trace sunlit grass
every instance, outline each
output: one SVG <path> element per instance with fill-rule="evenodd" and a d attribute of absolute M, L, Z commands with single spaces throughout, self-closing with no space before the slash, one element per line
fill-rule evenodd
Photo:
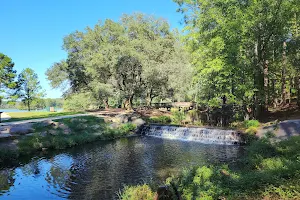
<path fill-rule="evenodd" d="M 85 112 L 11 112 L 7 114 L 12 118 L 4 122 L 9 122 L 25 120 L 36 119 L 52 117 L 64 116 L 68 115 L 81 114 Z"/>

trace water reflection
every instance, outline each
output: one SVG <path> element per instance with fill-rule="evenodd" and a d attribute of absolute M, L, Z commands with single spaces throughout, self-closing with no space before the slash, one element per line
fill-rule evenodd
<path fill-rule="evenodd" d="M 35 158 L 29 163 L 15 169 L 8 169 L 0 172 L 1 188 L 0 199 L 63 199 L 67 198 L 72 199 L 114 199 L 118 191 L 125 184 L 133 185 L 153 180 L 158 181 L 162 181 L 172 173 L 176 173 L 183 168 L 195 165 L 199 165 L 234 162 L 237 158 L 241 149 L 237 146 L 207 145 L 191 142 L 186 142 L 147 137 L 139 137 L 107 142 L 101 142 L 74 148 L 65 152 L 49 158 Z"/>

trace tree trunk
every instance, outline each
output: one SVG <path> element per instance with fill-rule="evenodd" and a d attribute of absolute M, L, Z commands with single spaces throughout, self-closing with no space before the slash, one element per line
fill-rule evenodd
<path fill-rule="evenodd" d="M 296 76 L 295 79 L 296 88 L 297 94 L 297 104 L 299 108 L 300 106 L 300 76 Z"/>
<path fill-rule="evenodd" d="M 151 106 L 152 100 L 153 99 L 152 96 L 152 88 L 147 94 L 146 100 L 147 102 L 147 106 Z"/>
<path fill-rule="evenodd" d="M 31 111 L 30 104 L 30 100 L 28 98 L 27 103 L 28 111 Z"/>
<path fill-rule="evenodd" d="M 124 107 L 126 110 L 132 110 L 132 106 L 133 96 L 135 95 L 132 95 L 130 96 L 125 100 Z"/>
<path fill-rule="evenodd" d="M 269 103 L 269 90 L 268 85 L 269 87 L 268 71 L 268 61 L 267 59 L 264 63 L 263 76 L 264 74 L 264 88 L 265 98 L 264 96 L 265 100 L 265 106 L 266 110 L 267 110 Z"/>
<path fill-rule="evenodd" d="M 105 106 L 106 111 L 108 109 L 109 109 L 108 99 L 106 97 L 104 100 L 103 98 L 103 102 Z"/>
<path fill-rule="evenodd" d="M 283 42 L 283 55 L 282 70 L 282 83 L 281 87 L 282 93 L 282 102 L 283 106 L 286 105 L 286 66 L 287 62 L 286 53 L 286 42 Z"/>

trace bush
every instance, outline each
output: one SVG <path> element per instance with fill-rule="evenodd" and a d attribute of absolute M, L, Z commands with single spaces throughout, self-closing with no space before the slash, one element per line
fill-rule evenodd
<path fill-rule="evenodd" d="M 126 185 L 122 193 L 119 194 L 119 199 L 124 200 L 153 200 L 155 196 L 155 194 L 148 185 L 144 184 L 145 185 L 131 186 L 133 187 L 127 186 Z"/>
<path fill-rule="evenodd" d="M 171 123 L 172 120 L 171 119 L 169 116 L 160 116 L 156 117 L 150 117 L 149 120 L 150 123 L 154 123 L 167 124 Z"/>
<path fill-rule="evenodd" d="M 251 126 L 250 127 L 246 129 L 245 133 L 252 135 L 255 135 L 257 133 L 258 129 L 257 127 Z"/>
<path fill-rule="evenodd" d="M 121 125 L 119 129 L 123 135 L 124 134 L 134 131 L 137 127 L 135 124 L 130 123 L 126 123 L 126 124 Z"/>
<path fill-rule="evenodd" d="M 244 121 L 244 125 L 246 129 L 247 128 L 253 127 L 258 128 L 260 126 L 260 122 L 257 120 L 248 120 Z"/>
<path fill-rule="evenodd" d="M 172 114 L 172 122 L 176 124 L 182 124 L 182 122 L 186 117 L 183 111 L 173 111 Z"/>

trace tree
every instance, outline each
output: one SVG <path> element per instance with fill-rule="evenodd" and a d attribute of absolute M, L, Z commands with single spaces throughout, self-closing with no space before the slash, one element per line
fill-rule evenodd
<path fill-rule="evenodd" d="M 40 83 L 38 80 L 38 76 L 37 75 L 32 69 L 28 68 L 25 68 L 19 75 L 18 82 L 19 88 L 18 92 L 19 98 L 21 98 L 23 102 L 27 107 L 28 111 L 30 111 L 32 102 L 37 99 L 42 97 L 43 96 L 43 92 L 41 92 L 41 88 Z"/>
<path fill-rule="evenodd" d="M 16 74 L 16 70 L 14 70 L 14 64 L 11 59 L 7 56 L 1 53 L 0 54 L 0 105 L 2 104 L 2 100 L 5 99 L 9 99 L 14 96 L 12 91 L 10 90 L 16 89 L 17 85 L 16 81 L 15 80 Z"/>
<path fill-rule="evenodd" d="M 68 54 L 68 60 L 53 65 L 46 73 L 53 87 L 61 86 L 63 82 L 68 82 L 70 87 L 66 95 L 71 95 L 74 93 L 89 93 L 98 101 L 99 105 L 103 105 L 108 108 L 109 99 L 113 99 L 117 102 L 119 98 L 123 98 L 123 102 L 126 106 L 131 107 L 133 98 L 146 98 L 149 106 L 154 97 L 165 97 L 171 87 L 170 75 L 180 77 L 182 73 L 178 69 L 179 64 L 183 71 L 191 66 L 186 64 L 186 59 L 182 60 L 176 58 L 175 52 L 183 52 L 183 45 L 177 45 L 181 42 L 174 33 L 170 31 L 170 26 L 165 20 L 149 15 L 137 13 L 131 15 L 123 15 L 118 23 L 111 20 L 107 20 L 103 23 L 99 22 L 94 28 L 87 27 L 84 32 L 77 31 L 64 38 L 64 48 Z M 126 87 L 119 81 L 124 79 L 122 72 L 116 69 L 122 69 L 126 73 L 136 76 L 135 71 L 131 71 L 123 68 L 123 64 L 133 67 L 140 66 L 139 82 L 130 82 L 129 76 L 126 79 L 127 83 L 140 85 L 139 91 L 135 88 L 131 89 L 134 94 L 129 94 Z M 128 60 L 134 61 L 133 66 L 129 65 Z M 173 63 L 178 62 L 175 69 Z"/>
<path fill-rule="evenodd" d="M 115 77 L 117 81 L 117 85 L 116 87 L 122 92 L 124 97 L 125 97 L 124 107 L 127 109 L 132 109 L 132 103 L 134 95 L 136 95 L 140 93 L 142 89 L 142 76 L 141 78 L 142 70 L 142 66 L 139 60 L 131 56 L 122 56 L 119 60 L 115 67 L 116 73 L 115 72 Z"/>
<path fill-rule="evenodd" d="M 220 100 L 223 95 L 230 96 L 234 99 L 235 103 L 249 107 L 250 105 L 257 116 L 261 111 L 268 109 L 268 106 L 282 96 L 276 91 L 270 92 L 272 83 L 275 91 L 281 83 L 281 94 L 292 84 L 286 84 L 286 81 L 291 73 L 288 68 L 285 50 L 282 46 L 285 42 L 289 47 L 291 31 L 291 20 L 293 16 L 293 10 L 296 1 L 282 0 L 277 1 L 273 0 L 259 1 L 252 0 L 248 1 L 232 0 L 227 1 L 213 0 L 200 0 L 196 1 L 182 0 L 175 0 L 179 6 L 179 11 L 185 14 L 186 31 L 185 38 L 188 50 L 191 54 L 191 63 L 195 69 L 194 84 L 196 95 L 196 100 L 200 103 L 209 104 Z"/>

